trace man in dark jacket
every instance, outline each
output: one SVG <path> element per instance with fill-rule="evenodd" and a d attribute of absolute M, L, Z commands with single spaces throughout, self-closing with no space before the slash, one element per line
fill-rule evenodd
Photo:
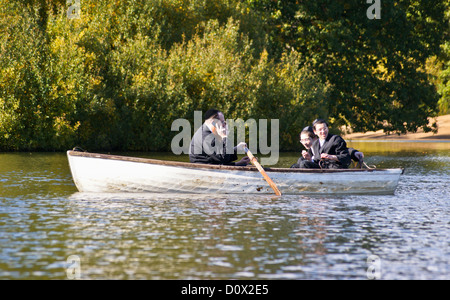
<path fill-rule="evenodd" d="M 305 159 L 300 162 L 300 168 L 320 168 L 337 169 L 348 168 L 351 162 L 351 157 L 345 141 L 340 136 L 329 134 L 327 121 L 319 119 L 313 122 L 313 128 L 314 132 L 319 138 L 312 145 L 311 152 L 314 156 L 309 159 Z"/>
<path fill-rule="evenodd" d="M 195 163 L 214 164 L 233 165 L 246 166 L 249 162 L 249 158 L 246 156 L 242 158 L 239 162 L 234 162 L 237 158 L 237 151 L 238 147 L 246 147 L 246 143 L 240 143 L 237 147 L 233 147 L 230 145 L 227 137 L 228 135 L 226 123 L 223 113 L 216 109 L 209 109 L 204 116 L 204 122 L 200 128 L 195 133 L 191 141 L 189 155 L 190 162 Z"/>
<path fill-rule="evenodd" d="M 313 144 L 318 138 L 314 133 L 312 127 L 310 126 L 306 126 L 301 132 L 299 136 L 300 138 L 300 142 L 304 147 L 307 150 L 302 150 L 302 154 L 296 163 L 291 166 L 291 168 L 299 168 L 303 167 L 303 161 L 305 160 L 312 161 L 312 158 L 314 155 L 311 148 Z"/>
<path fill-rule="evenodd" d="M 301 168 L 306 166 L 303 164 L 309 164 L 309 168 L 317 168 L 320 166 L 304 162 L 305 161 L 313 162 L 314 153 L 312 151 L 312 146 L 315 141 L 319 139 L 317 135 L 315 135 L 312 126 L 306 126 L 301 132 L 299 136 L 301 144 L 307 149 L 302 151 L 302 155 L 295 164 L 292 165 L 291 168 Z M 347 148 L 351 156 L 351 159 L 357 163 L 361 164 L 364 157 L 363 153 L 353 148 Z"/>

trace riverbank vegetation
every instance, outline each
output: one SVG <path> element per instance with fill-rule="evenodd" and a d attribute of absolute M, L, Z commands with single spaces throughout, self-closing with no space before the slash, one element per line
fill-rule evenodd
<path fill-rule="evenodd" d="M 212 1 L 200 0 L 82 0 L 77 18 L 67 18 L 70 5 L 64 0 L 0 0 L 0 151 L 65 150 L 77 145 L 90 150 L 118 150 L 167 151 L 176 132 L 170 131 L 174 119 L 185 118 L 193 124 L 194 111 L 217 107 L 230 119 L 280 119 L 280 146 L 283 151 L 298 148 L 298 132 L 318 117 L 327 118 L 335 128 L 345 125 L 356 131 L 379 130 L 401 132 L 433 129 L 427 118 L 448 111 L 449 87 L 448 4 L 445 0 L 381 1 L 381 19 L 367 18 L 368 5 L 365 1 L 223 0 Z"/>

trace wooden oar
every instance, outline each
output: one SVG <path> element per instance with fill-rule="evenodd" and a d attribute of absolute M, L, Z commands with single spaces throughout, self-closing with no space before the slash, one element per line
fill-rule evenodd
<path fill-rule="evenodd" d="M 245 146 L 244 150 L 251 162 L 258 170 L 274 191 L 277 196 L 281 196 L 281 192 L 280 191 L 275 184 L 266 173 L 255 157 L 253 155 L 250 150 L 246 147 Z"/>

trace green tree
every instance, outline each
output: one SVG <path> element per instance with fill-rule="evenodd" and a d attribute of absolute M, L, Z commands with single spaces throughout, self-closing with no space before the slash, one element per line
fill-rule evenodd
<path fill-rule="evenodd" d="M 78 144 L 90 150 L 170 150 L 171 124 L 177 118 L 193 119 L 193 111 L 219 107 L 229 118 L 280 119 L 280 141 L 283 151 L 298 147 L 298 131 L 317 117 L 327 117 L 336 125 L 347 124 L 358 130 L 413 131 L 421 127 L 427 129 L 427 117 L 436 113 L 438 95 L 423 67 L 428 58 L 439 54 L 441 43 L 444 51 L 439 58 L 448 67 L 443 39 L 443 1 L 434 1 L 432 6 L 427 6 L 424 1 L 400 1 L 393 3 L 382 1 L 381 20 L 369 20 L 366 16 L 367 5 L 355 0 L 342 1 L 196 0 L 99 0 L 85 0 L 81 2 L 81 19 L 67 18 L 67 3 L 61 0 L 0 1 L 0 150 L 65 150 Z M 440 77 L 442 96 L 448 84 L 447 67 L 443 67 Z"/>
<path fill-rule="evenodd" d="M 262 20 L 240 1 L 220 1 L 214 2 L 199 0 L 184 1 L 172 0 L 82 1 L 80 19 L 67 19 L 65 1 L 27 1 L 23 2 L 0 0 L 0 30 L 0 107 L 0 148 L 4 150 L 65 150 L 76 145 L 92 150 L 169 150 L 172 136 L 171 125 L 176 118 L 186 118 L 192 121 L 194 110 L 205 110 L 213 106 L 222 109 L 229 118 L 281 119 L 282 133 L 281 145 L 284 150 L 298 145 L 297 134 L 308 120 L 315 118 L 326 93 L 326 87 L 318 81 L 317 76 L 306 66 L 299 68 L 301 56 L 296 50 L 284 53 L 275 61 L 267 54 L 265 33 L 260 30 Z"/>
<path fill-rule="evenodd" d="M 277 31 L 272 29 L 269 33 L 275 33 L 277 37 L 285 37 L 277 44 L 293 47 L 303 54 L 304 63 L 308 63 L 332 86 L 327 103 L 330 119 L 336 125 L 348 125 L 355 130 L 364 131 L 381 129 L 398 132 L 415 131 L 419 128 L 430 130 L 427 117 L 436 115 L 438 97 L 436 90 L 423 70 L 427 58 L 440 52 L 444 24 L 443 20 L 444 0 L 424 1 L 381 1 L 381 18 L 372 20 L 367 17 L 366 12 L 370 5 L 360 1 L 327 0 L 309 1 L 287 1 L 247 0 L 256 8 L 261 7 L 270 10 L 261 12 L 265 18 L 276 24 Z M 284 31 L 284 36 L 277 34 Z"/>
<path fill-rule="evenodd" d="M 442 45 L 441 43 L 442 52 L 440 56 L 439 60 L 442 64 L 441 69 L 438 75 L 438 91 L 441 97 L 438 102 L 440 114 L 446 114 L 450 113 L 450 23 L 450 4 L 448 1 L 446 5 L 445 22 L 446 26 Z"/>
<path fill-rule="evenodd" d="M 29 1 L 24 3 L 2 1 L 0 7 L 1 18 L 0 27 L 2 33 L 0 43 L 0 142 L 3 149 L 12 150 L 33 150 L 58 148 L 65 138 L 59 135 L 59 130 L 69 130 L 70 125 L 66 122 L 67 102 L 59 96 L 54 84 L 58 75 L 52 67 L 54 63 L 54 58 L 51 53 L 46 30 L 47 20 L 47 14 L 43 12 L 42 3 Z"/>

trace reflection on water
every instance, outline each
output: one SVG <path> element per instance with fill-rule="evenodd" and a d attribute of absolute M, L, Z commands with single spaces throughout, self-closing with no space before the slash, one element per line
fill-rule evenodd
<path fill-rule="evenodd" d="M 381 279 L 449 279 L 449 205 L 450 153 L 438 149 L 434 153 L 405 152 L 387 156 L 377 152 L 367 155 L 367 161 L 380 167 L 406 167 L 406 173 L 402 176 L 395 195 L 320 197 L 284 196 L 280 197 L 264 196 L 152 194 L 96 194 L 78 193 L 73 185 L 64 154 L 0 154 L 0 279 L 68 279 L 68 257 L 74 255 L 80 258 L 80 275 L 82 279 L 367 279 L 369 266 L 366 258 L 374 254 L 381 260 L 380 273 Z M 283 154 L 280 164 L 291 163 L 297 154 Z"/>

